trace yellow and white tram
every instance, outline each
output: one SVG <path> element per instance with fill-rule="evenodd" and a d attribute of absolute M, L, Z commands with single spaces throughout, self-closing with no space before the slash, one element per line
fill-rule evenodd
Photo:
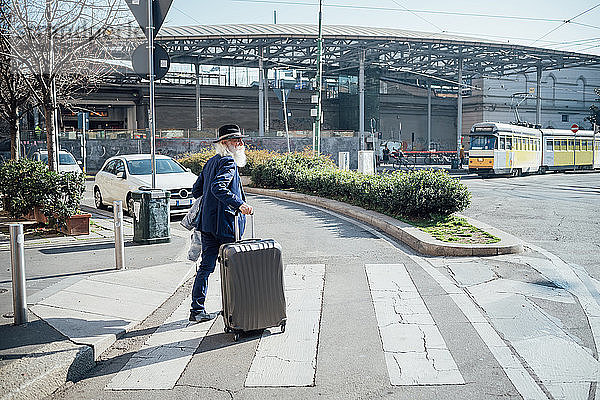
<path fill-rule="evenodd" d="M 575 134 L 569 130 L 541 129 L 511 124 L 486 122 L 476 124 L 472 127 L 470 135 L 469 162 L 469 171 L 484 176 L 509 174 L 514 176 L 518 176 L 524 173 L 533 173 L 551 171 L 600 168 L 600 138 L 595 138 L 592 131 L 579 131 Z"/>

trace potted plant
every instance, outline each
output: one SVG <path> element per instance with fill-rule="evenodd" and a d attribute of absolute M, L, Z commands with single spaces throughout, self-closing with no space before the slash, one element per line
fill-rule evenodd
<path fill-rule="evenodd" d="M 44 201 L 43 210 L 44 215 L 48 218 L 49 222 L 62 232 L 68 235 L 76 235 L 89 234 L 89 221 L 91 214 L 81 213 L 79 208 L 85 188 L 84 183 L 84 175 L 79 173 L 63 173 L 49 172 L 48 179 L 48 187 L 52 190 L 47 190 Z"/>

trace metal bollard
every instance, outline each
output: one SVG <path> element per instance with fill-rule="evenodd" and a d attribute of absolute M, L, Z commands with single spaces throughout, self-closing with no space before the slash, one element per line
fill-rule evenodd
<path fill-rule="evenodd" d="M 26 324 L 28 322 L 27 311 L 26 292 L 25 273 L 24 250 L 24 237 L 22 224 L 9 224 L 11 261 L 12 277 L 13 300 L 14 316 L 14 325 Z"/>
<path fill-rule="evenodd" d="M 115 247 L 115 253 L 116 269 L 120 270 L 125 268 L 124 242 L 123 227 L 123 216 L 122 201 L 118 200 L 113 202 L 114 218 L 114 225 Z"/>

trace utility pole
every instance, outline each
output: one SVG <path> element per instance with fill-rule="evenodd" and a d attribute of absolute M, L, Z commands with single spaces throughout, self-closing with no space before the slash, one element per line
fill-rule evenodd
<path fill-rule="evenodd" d="M 318 99 L 317 106 L 317 112 L 315 128 L 316 142 L 316 154 L 320 156 L 320 140 L 321 130 L 322 100 L 322 0 L 319 0 L 319 9 L 318 30 L 317 53 L 317 62 L 318 66 L 317 75 Z"/>
<path fill-rule="evenodd" d="M 152 182 L 152 189 L 156 188 L 156 170 L 155 127 L 155 96 L 154 73 L 154 34 L 153 11 L 153 0 L 148 0 L 148 25 L 147 29 L 148 39 L 148 51 L 149 73 L 149 82 L 150 87 L 149 100 L 149 125 L 151 144 L 151 160 Z"/>

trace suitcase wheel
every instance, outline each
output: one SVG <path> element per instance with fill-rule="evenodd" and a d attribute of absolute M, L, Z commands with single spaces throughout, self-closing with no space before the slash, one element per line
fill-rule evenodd
<path fill-rule="evenodd" d="M 224 328 L 224 332 L 226 333 L 230 333 L 231 331 L 231 329 L 229 327 L 225 326 Z"/>
<path fill-rule="evenodd" d="M 286 321 L 282 321 L 280 325 L 281 329 L 281 333 L 284 333 L 285 331 L 286 325 Z"/>
<path fill-rule="evenodd" d="M 239 341 L 240 337 L 240 333 L 238 332 L 237 331 L 234 335 L 233 339 L 235 342 Z"/>

